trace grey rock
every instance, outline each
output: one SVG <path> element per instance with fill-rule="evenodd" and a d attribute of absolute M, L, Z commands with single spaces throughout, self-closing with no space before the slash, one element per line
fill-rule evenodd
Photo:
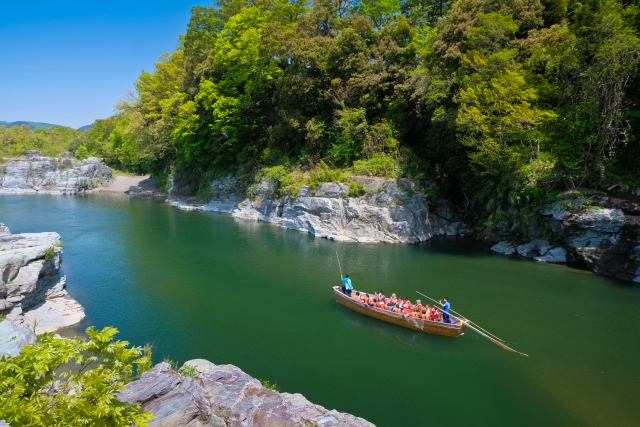
<path fill-rule="evenodd" d="M 233 365 L 216 365 L 201 358 L 184 363 L 195 368 L 195 375 L 192 379 L 172 370 L 171 366 L 165 363 L 158 364 L 151 370 L 144 373 L 140 379 L 127 385 L 125 390 L 119 394 L 118 399 L 123 402 L 141 404 L 141 409 L 153 413 L 155 417 L 150 424 L 163 427 L 198 426 L 224 427 L 228 426 L 247 427 L 287 426 L 369 427 L 374 425 L 363 419 L 333 410 L 328 410 L 312 403 L 299 394 L 280 393 L 264 388 L 259 381 L 248 375 Z"/>
<path fill-rule="evenodd" d="M 469 228 L 454 215 L 448 201 L 437 200 L 431 204 L 427 203 L 422 192 L 416 191 L 419 184 L 406 180 L 389 180 L 377 178 L 351 177 L 362 182 L 367 193 L 360 197 L 348 197 L 348 187 L 341 183 L 319 183 L 314 196 L 309 187 L 303 186 L 293 198 L 290 194 L 280 198 L 274 197 L 275 187 L 264 179 L 251 189 L 252 197 L 244 198 L 234 189 L 235 181 L 227 177 L 213 182 L 211 186 L 216 189 L 216 196 L 211 202 L 201 205 L 194 205 L 182 199 L 170 198 L 168 202 L 177 207 L 188 210 L 197 209 L 231 213 L 235 218 L 271 222 L 282 227 L 309 233 L 319 237 L 343 241 L 403 243 L 415 243 L 425 241 L 435 236 L 448 236 L 461 235 L 469 232 Z"/>
<path fill-rule="evenodd" d="M 568 261 L 566 248 L 559 247 L 548 250 L 544 256 L 534 257 L 534 260 L 542 262 L 559 263 L 565 263 Z"/>
<path fill-rule="evenodd" d="M 79 162 L 66 158 L 61 159 L 44 157 L 37 151 L 29 151 L 25 159 L 12 159 L 2 165 L 0 176 L 0 194 L 48 193 L 53 194 L 74 194 L 91 190 L 109 182 L 112 178 L 112 171 L 102 160 L 92 157 Z"/>
<path fill-rule="evenodd" d="M 7 234 L 0 235 L 0 313 L 11 320 L 36 322 L 40 325 L 38 333 L 51 331 L 77 323 L 84 315 L 82 307 L 73 300 L 66 297 L 66 277 L 59 275 L 63 252 L 60 246 L 60 234 L 52 232 L 39 233 Z M 52 256 L 46 259 L 46 253 L 50 249 Z"/>
<path fill-rule="evenodd" d="M 550 247 L 549 243 L 547 241 L 540 239 L 533 239 L 530 243 L 523 245 L 518 246 L 516 249 L 519 255 L 530 258 L 538 257 L 543 256 L 546 254 Z"/>
<path fill-rule="evenodd" d="M 1 223 L 0 224 L 0 236 L 7 236 L 11 234 L 10 230 L 9 229 L 5 224 Z"/>
<path fill-rule="evenodd" d="M 495 252 L 499 253 L 503 255 L 511 255 L 513 254 L 517 251 L 505 241 L 502 241 L 491 247 L 491 250 Z"/>
<path fill-rule="evenodd" d="M 23 347 L 34 342 L 36 338 L 36 334 L 26 325 L 8 320 L 3 320 L 0 324 L 0 356 L 5 355 L 13 357 L 17 356 L 19 354 Z"/>

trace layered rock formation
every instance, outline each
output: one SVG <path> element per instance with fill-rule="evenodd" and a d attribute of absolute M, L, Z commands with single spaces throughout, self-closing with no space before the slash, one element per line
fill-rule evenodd
<path fill-rule="evenodd" d="M 608 195 L 599 194 L 592 196 L 569 197 L 551 204 L 541 211 L 542 224 L 529 224 L 530 232 L 546 228 L 551 232 L 557 243 L 553 245 L 543 239 L 535 239 L 528 244 L 520 245 L 513 242 L 502 241 L 492 247 L 493 251 L 506 255 L 518 254 L 538 261 L 555 262 L 570 262 L 576 258 L 582 261 L 596 273 L 633 281 L 640 282 L 640 201 L 630 197 L 621 198 Z"/>
<path fill-rule="evenodd" d="M 343 241 L 405 243 L 415 243 L 425 241 L 435 236 L 463 235 L 470 230 L 463 222 L 456 219 L 448 203 L 442 199 L 430 204 L 416 182 L 405 180 L 388 180 L 377 178 L 353 177 L 354 181 L 362 182 L 364 194 L 358 197 L 349 197 L 349 189 L 342 183 L 321 183 L 314 190 L 307 186 L 301 187 L 295 196 L 289 193 L 283 197 L 276 197 L 274 185 L 264 180 L 250 190 L 250 197 L 243 198 L 233 178 L 227 177 L 211 183 L 213 198 L 208 204 L 200 204 L 180 198 L 169 199 L 172 204 L 182 209 L 196 209 L 230 213 L 234 217 L 274 223 L 282 227 L 310 233 L 316 236 Z"/>
<path fill-rule="evenodd" d="M 8 319 L 35 325 L 37 333 L 47 332 L 79 322 L 85 316 L 82 308 L 74 301 L 66 298 L 66 277 L 60 276 L 59 272 L 62 259 L 62 251 L 60 235 L 54 232 L 36 233 L 12 234 L 4 224 L 0 224 L 0 314 L 5 315 Z"/>
<path fill-rule="evenodd" d="M 112 178 L 112 171 L 102 160 L 93 157 L 77 162 L 71 155 L 61 159 L 55 158 L 43 157 L 39 151 L 28 151 L 25 159 L 12 159 L 5 163 L 0 165 L 0 194 L 33 194 L 37 193 L 60 194 L 74 194 L 89 191 L 109 182 Z"/>
<path fill-rule="evenodd" d="M 176 427 L 180 426 L 199 427 L 294 427 L 301 426 L 346 427 L 372 427 L 373 425 L 365 420 L 346 413 L 326 409 L 310 402 L 300 394 L 279 393 L 263 387 L 260 382 L 232 365 L 216 365 L 203 359 L 197 359 L 186 362 L 181 373 L 173 370 L 169 364 L 161 363 L 142 375 L 140 379 L 127 385 L 126 390 L 120 393 L 119 400 L 130 403 L 142 404 L 142 409 L 156 415 L 150 425 L 160 427 Z"/>

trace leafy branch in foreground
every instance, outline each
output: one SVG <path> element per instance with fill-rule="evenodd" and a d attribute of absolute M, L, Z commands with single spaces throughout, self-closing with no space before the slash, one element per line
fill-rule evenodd
<path fill-rule="evenodd" d="M 116 398 L 118 393 L 132 379 L 151 367 L 149 348 L 130 347 L 127 341 L 112 341 L 118 329 L 107 327 L 101 330 L 87 328 L 88 340 L 57 338 L 50 333 L 39 336 L 34 344 L 25 346 L 17 357 L 3 356 L 0 360 L 0 419 L 6 420 L 12 427 L 27 426 L 132 426 L 146 426 L 153 414 L 139 411 L 139 406 L 120 402 Z"/>

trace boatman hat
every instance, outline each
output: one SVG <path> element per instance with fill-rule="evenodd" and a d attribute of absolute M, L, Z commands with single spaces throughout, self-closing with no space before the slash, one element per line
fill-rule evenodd
<path fill-rule="evenodd" d="M 418 300 L 415 301 L 418 303 L 420 303 L 422 301 L 418 299 Z"/>

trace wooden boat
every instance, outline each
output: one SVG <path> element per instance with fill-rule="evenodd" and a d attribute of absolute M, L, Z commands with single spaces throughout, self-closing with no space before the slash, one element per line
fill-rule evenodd
<path fill-rule="evenodd" d="M 353 310 L 371 317 L 411 329 L 429 333 L 454 337 L 460 336 L 466 328 L 467 324 L 457 317 L 450 315 L 451 323 L 446 323 L 438 321 L 433 321 L 410 317 L 405 317 L 404 315 L 373 307 L 357 301 L 343 294 L 339 286 L 334 286 L 333 289 L 337 302 Z M 352 295 L 355 295 L 356 290 L 352 290 Z"/>

